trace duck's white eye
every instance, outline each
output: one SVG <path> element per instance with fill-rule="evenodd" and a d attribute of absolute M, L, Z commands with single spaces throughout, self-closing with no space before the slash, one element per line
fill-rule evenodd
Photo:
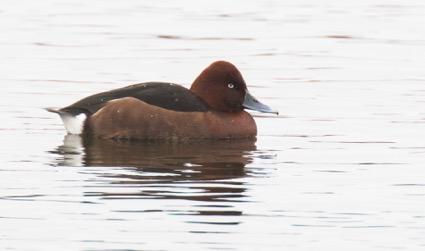
<path fill-rule="evenodd" d="M 228 88 L 232 88 L 230 89 L 234 88 L 234 84 L 230 83 L 228 83 Z"/>

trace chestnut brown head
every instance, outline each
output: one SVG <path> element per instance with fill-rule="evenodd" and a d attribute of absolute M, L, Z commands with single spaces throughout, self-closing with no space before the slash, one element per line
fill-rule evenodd
<path fill-rule="evenodd" d="M 246 91 L 247 88 L 244 80 L 238 69 L 231 63 L 224 61 L 216 61 L 204 70 L 195 80 L 192 85 L 190 90 L 205 101 L 212 109 L 224 112 L 235 112 L 243 110 L 243 104 Z"/>
<path fill-rule="evenodd" d="M 224 112 L 240 112 L 245 108 L 259 111 L 277 113 L 267 106 L 261 103 L 248 92 L 246 84 L 239 70 L 231 63 L 224 61 L 216 61 L 209 66 L 204 70 L 201 73 L 194 81 L 190 89 L 192 92 L 202 99 L 214 110 Z"/>

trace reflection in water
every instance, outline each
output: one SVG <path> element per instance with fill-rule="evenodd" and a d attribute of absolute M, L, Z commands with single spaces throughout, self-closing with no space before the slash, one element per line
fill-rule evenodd
<path fill-rule="evenodd" d="M 100 169 L 96 173 L 105 185 L 101 191 L 97 185 L 95 191 L 85 191 L 85 195 L 106 199 L 180 199 L 203 202 L 211 202 L 206 206 L 215 210 L 196 210 L 188 212 L 179 212 L 184 214 L 213 215 L 241 215 L 240 211 L 229 210 L 229 203 L 243 201 L 245 189 L 245 184 L 239 178 L 249 175 L 249 171 L 245 170 L 245 165 L 251 163 L 251 155 L 256 149 L 254 140 L 222 141 L 209 141 L 181 143 L 164 143 L 129 141 L 116 141 L 84 138 L 74 135 L 67 135 L 64 139 L 64 144 L 56 148 L 52 153 L 59 155 L 54 164 L 60 166 L 80 166 L 117 167 L 111 172 L 108 168 L 106 173 Z"/>

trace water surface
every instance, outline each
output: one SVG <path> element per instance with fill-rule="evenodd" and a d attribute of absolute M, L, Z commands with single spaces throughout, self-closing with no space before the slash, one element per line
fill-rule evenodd
<path fill-rule="evenodd" d="M 3 1 L 0 10 L 0 87 L 0 138 L 0 250 L 342 250 L 423 250 L 425 246 L 425 185 L 424 174 L 425 144 L 425 73 L 423 69 L 425 54 L 425 35 L 423 28 L 425 6 L 422 1 L 312 1 L 158 1 Z M 251 92 L 263 102 L 280 111 L 279 117 L 254 113 L 259 132 L 257 141 L 229 141 L 168 144 L 129 142 L 90 141 L 66 135 L 58 116 L 43 111 L 44 107 L 67 105 L 89 94 L 144 81 L 169 81 L 188 86 L 204 67 L 219 59 L 231 61 L 242 71 Z"/>

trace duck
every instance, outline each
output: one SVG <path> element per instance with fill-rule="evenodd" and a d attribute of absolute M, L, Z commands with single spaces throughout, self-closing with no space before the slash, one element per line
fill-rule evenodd
<path fill-rule="evenodd" d="M 244 109 L 277 114 L 275 110 L 260 102 L 248 90 L 247 85 L 241 73 L 236 66 L 227 61 L 216 61 L 203 70 L 195 79 L 189 89 L 177 84 L 164 82 L 150 82 L 140 83 L 91 95 L 63 108 L 46 108 L 47 111 L 58 114 L 62 120 L 68 134 L 88 136 L 106 139 L 167 140 L 215 139 L 230 139 L 257 138 L 257 127 L 252 115 Z"/>

